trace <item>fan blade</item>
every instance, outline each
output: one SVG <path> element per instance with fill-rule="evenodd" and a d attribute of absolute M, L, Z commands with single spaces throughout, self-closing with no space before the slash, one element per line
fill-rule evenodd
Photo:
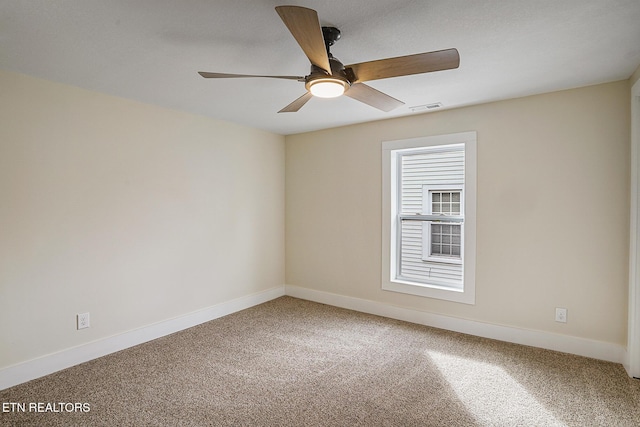
<path fill-rule="evenodd" d="M 275 8 L 280 17 L 304 52 L 312 64 L 322 69 L 331 75 L 331 69 L 323 36 L 317 13 L 315 10 L 297 6 L 279 6 Z"/>
<path fill-rule="evenodd" d="M 222 73 L 204 72 L 198 72 L 202 77 L 207 78 L 272 78 L 281 79 L 294 80 L 304 82 L 305 78 L 301 76 L 281 76 L 259 75 L 255 75 L 233 74 Z"/>
<path fill-rule="evenodd" d="M 278 113 L 289 112 L 296 112 L 310 100 L 313 96 L 310 92 L 306 92 L 306 93 L 279 111 L 278 112 Z"/>
<path fill-rule="evenodd" d="M 355 82 L 361 82 L 394 77 L 458 68 L 460 59 L 457 49 L 447 49 L 445 50 L 437 51 L 405 56 L 384 59 L 366 62 L 345 66 L 345 70 L 350 68 L 355 76 Z"/>
<path fill-rule="evenodd" d="M 383 111 L 388 112 L 404 104 L 404 102 L 398 100 L 363 83 L 354 83 L 345 93 L 345 95 Z"/>

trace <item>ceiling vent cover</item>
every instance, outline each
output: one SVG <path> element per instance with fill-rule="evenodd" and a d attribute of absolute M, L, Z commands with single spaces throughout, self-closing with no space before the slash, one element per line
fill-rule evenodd
<path fill-rule="evenodd" d="M 422 105 L 411 107 L 410 108 L 411 111 L 414 112 L 428 111 L 440 108 L 443 106 L 441 102 L 437 102 L 435 103 L 434 103 Z"/>

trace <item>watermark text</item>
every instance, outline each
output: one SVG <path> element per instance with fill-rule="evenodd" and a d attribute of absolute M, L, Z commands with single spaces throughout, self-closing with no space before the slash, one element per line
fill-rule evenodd
<path fill-rule="evenodd" d="M 2 402 L 1 409 L 2 413 L 57 413 L 90 412 L 91 408 L 90 403 L 82 402 Z"/>

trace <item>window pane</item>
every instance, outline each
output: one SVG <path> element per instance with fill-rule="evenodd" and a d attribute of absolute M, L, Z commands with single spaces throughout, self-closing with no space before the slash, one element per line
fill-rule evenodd
<path fill-rule="evenodd" d="M 431 224 L 431 256 L 439 256 L 460 258 L 461 246 L 461 225 L 443 224 Z"/>
<path fill-rule="evenodd" d="M 438 215 L 461 215 L 461 198 L 462 196 L 460 191 L 430 191 L 429 193 L 431 198 L 430 203 L 431 214 Z"/>

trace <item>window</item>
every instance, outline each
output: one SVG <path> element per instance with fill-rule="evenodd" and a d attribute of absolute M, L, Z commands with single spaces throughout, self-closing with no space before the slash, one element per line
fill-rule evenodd
<path fill-rule="evenodd" d="M 475 225 L 476 185 L 476 132 L 463 133 L 396 141 L 382 142 L 383 170 L 383 272 L 382 289 L 471 304 L 475 304 Z"/>
<path fill-rule="evenodd" d="M 423 191 L 423 196 L 428 202 L 427 206 L 431 207 L 431 214 L 438 215 L 436 214 L 447 215 L 459 215 L 461 211 L 461 190 L 457 189 L 453 190 L 448 189 L 444 191 L 427 191 L 428 195 L 425 197 Z M 428 185 L 423 187 L 428 188 Z"/>
<path fill-rule="evenodd" d="M 461 259 L 460 247 L 461 237 L 461 225 L 451 224 L 433 224 L 429 222 L 430 233 L 427 247 L 430 251 L 430 255 L 426 258 L 435 260 L 439 257 L 444 259 L 448 258 L 453 259 Z"/>
<path fill-rule="evenodd" d="M 423 232 L 422 239 L 422 260 L 455 264 L 462 264 L 462 247 L 464 214 L 462 202 L 463 198 L 463 189 L 461 185 L 435 186 L 423 185 L 422 198 L 422 210 L 424 215 L 430 215 L 436 217 L 431 220 L 424 220 L 422 227 Z M 458 167 L 463 172 L 464 165 L 462 161 Z"/>

